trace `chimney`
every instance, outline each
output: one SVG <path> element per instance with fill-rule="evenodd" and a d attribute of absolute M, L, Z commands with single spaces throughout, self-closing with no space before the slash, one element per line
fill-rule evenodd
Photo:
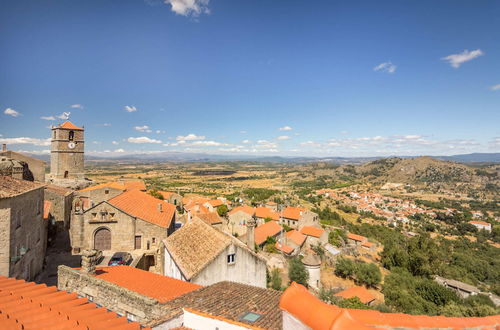
<path fill-rule="evenodd" d="M 253 251 L 255 251 L 255 227 L 256 223 L 255 218 L 252 217 L 251 219 L 247 221 L 246 226 L 247 224 L 246 240 L 247 246 Z"/>
<path fill-rule="evenodd" d="M 82 251 L 81 272 L 87 274 L 95 274 L 96 267 L 97 263 L 101 257 L 102 255 L 102 251 L 97 250 L 93 249 L 88 249 L 90 250 L 86 250 Z"/>
<path fill-rule="evenodd" d="M 7 150 L 7 146 L 4 142 L 4 144 L 2 144 L 2 152 L 8 151 Z"/>
<path fill-rule="evenodd" d="M 162 212 L 162 204 L 160 203 L 158 203 L 157 208 L 159 212 Z"/>

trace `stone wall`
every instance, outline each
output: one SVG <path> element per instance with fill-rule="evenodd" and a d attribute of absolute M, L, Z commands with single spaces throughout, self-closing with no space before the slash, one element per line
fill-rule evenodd
<path fill-rule="evenodd" d="M 28 165 L 29 170 L 33 176 L 33 180 L 40 182 L 45 182 L 45 177 L 46 165 L 44 161 L 13 151 L 8 150 L 6 151 L 0 151 L 0 156 L 2 156 L 24 162 Z"/>
<path fill-rule="evenodd" d="M 52 129 L 51 152 L 51 163 L 50 176 L 54 179 L 84 179 L 84 130 L 73 130 L 56 127 Z M 68 147 L 69 142 L 75 143 L 75 147 L 72 149 Z M 70 141 L 69 136 L 70 132 L 74 132 L 74 138 Z M 65 178 L 65 172 L 68 172 L 67 178 Z"/>
<path fill-rule="evenodd" d="M 94 205 L 99 203 L 103 201 L 107 201 L 119 195 L 125 191 L 123 190 L 114 188 L 106 187 L 102 187 L 104 188 L 95 189 L 87 191 L 81 192 L 80 191 L 78 195 L 88 197 L 93 203 L 94 201 Z"/>
<path fill-rule="evenodd" d="M 65 229 L 69 228 L 70 222 L 72 203 L 73 197 L 73 193 L 69 192 L 65 194 L 56 192 L 50 189 L 45 189 L 45 200 L 49 201 L 53 204 L 50 211 L 56 222 L 62 225 Z"/>
<path fill-rule="evenodd" d="M 151 322 L 159 318 L 166 313 L 165 309 L 157 300 L 140 294 L 112 283 L 99 279 L 80 270 L 76 270 L 61 264 L 58 268 L 58 289 L 69 292 L 75 292 L 81 297 L 85 297 L 94 302 L 130 319 L 138 322 L 144 324 Z"/>
<path fill-rule="evenodd" d="M 252 219 L 252 216 L 247 213 L 240 211 L 228 216 L 228 226 L 230 231 L 232 231 L 231 234 L 237 233 L 239 237 L 245 234 L 246 234 L 246 222 L 251 219 Z"/>
<path fill-rule="evenodd" d="M 47 222 L 43 220 L 43 209 L 44 191 L 42 186 L 38 188 L 9 198 L 0 199 L 0 223 L 1 227 L 0 232 L 0 275 L 28 280 L 32 280 L 42 269 L 45 255 L 47 240 Z"/>

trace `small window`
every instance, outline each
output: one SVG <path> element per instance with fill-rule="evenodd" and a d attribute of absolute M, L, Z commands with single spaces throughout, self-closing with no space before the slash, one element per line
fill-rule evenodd
<path fill-rule="evenodd" d="M 111 219 L 113 219 L 115 215 L 115 213 L 109 213 Z"/>
<path fill-rule="evenodd" d="M 260 314 L 255 313 L 251 312 L 247 312 L 249 313 L 245 313 L 240 319 L 240 320 L 245 321 L 251 323 L 255 322 L 260 319 L 262 315 Z"/>
<path fill-rule="evenodd" d="M 73 141 L 74 139 L 74 131 L 70 131 L 69 134 L 69 141 Z"/>
<path fill-rule="evenodd" d="M 105 191 L 105 194 L 109 194 L 109 190 L 107 188 Z"/>
<path fill-rule="evenodd" d="M 92 213 L 93 218 L 95 219 L 97 217 L 97 213 Z"/>
<path fill-rule="evenodd" d="M 235 255 L 234 253 L 232 254 L 227 255 L 227 260 L 228 264 L 234 264 L 235 262 Z"/>
<path fill-rule="evenodd" d="M 154 236 L 152 239 L 152 243 L 155 244 L 156 243 L 156 239 Z"/>

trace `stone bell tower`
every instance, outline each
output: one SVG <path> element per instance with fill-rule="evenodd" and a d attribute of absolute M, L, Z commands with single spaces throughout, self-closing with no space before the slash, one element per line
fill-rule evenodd
<path fill-rule="evenodd" d="M 50 177 L 52 182 L 71 180 L 77 181 L 84 180 L 84 129 L 76 126 L 70 122 L 67 121 L 60 125 L 52 127 L 51 146 L 51 154 Z"/>

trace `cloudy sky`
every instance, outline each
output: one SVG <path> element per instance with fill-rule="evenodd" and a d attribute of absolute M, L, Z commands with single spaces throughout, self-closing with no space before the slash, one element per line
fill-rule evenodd
<path fill-rule="evenodd" d="M 500 0 L 342 1 L 248 0 L 5 0 L 0 2 L 0 141 L 14 150 L 48 152 L 50 131 L 48 127 L 68 119 L 86 129 L 86 152 L 96 155 L 167 151 L 205 152 L 215 154 L 245 154 L 299 156 L 447 155 L 474 152 L 500 152 Z"/>

